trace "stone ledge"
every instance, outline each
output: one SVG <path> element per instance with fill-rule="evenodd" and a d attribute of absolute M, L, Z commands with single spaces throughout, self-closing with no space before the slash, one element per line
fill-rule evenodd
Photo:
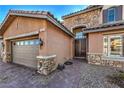
<path fill-rule="evenodd" d="M 91 64 L 101 65 L 106 66 L 119 67 L 124 67 L 124 60 L 122 61 L 123 60 L 119 61 L 121 60 L 116 60 L 112 59 L 114 60 L 110 59 L 112 60 L 107 59 L 103 59 L 103 58 L 102 54 L 96 54 L 92 53 L 94 54 L 88 54 L 88 63 Z"/>
<path fill-rule="evenodd" d="M 37 64 L 38 69 L 38 73 L 46 75 L 50 74 L 50 73 L 56 69 L 58 65 L 55 59 L 56 59 L 56 55 L 51 55 L 53 56 L 37 56 L 38 62 L 38 66 Z"/>

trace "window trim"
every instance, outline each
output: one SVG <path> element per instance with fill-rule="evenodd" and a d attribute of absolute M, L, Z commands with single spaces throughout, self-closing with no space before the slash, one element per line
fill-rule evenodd
<path fill-rule="evenodd" d="M 15 42 L 17 46 L 27 46 L 36 45 L 40 45 L 40 40 L 38 39 L 32 39 L 30 40 L 20 40 Z M 18 43 L 18 44 L 17 45 L 17 43 Z"/>
<path fill-rule="evenodd" d="M 83 32 L 77 32 L 75 36 L 75 39 L 81 39 L 86 38 L 86 37 Z M 77 34 L 78 34 L 78 35 L 77 36 Z M 79 36 L 79 34 L 80 34 L 80 35 Z"/>
<path fill-rule="evenodd" d="M 110 23 L 116 21 L 115 18 L 116 20 L 116 13 L 115 8 L 109 8 L 107 12 L 108 12 L 107 15 L 107 22 Z M 109 21 L 109 14 L 111 10 L 114 10 L 114 20 L 113 21 Z"/>
<path fill-rule="evenodd" d="M 117 35 L 113 34 L 115 35 L 104 35 L 103 38 L 103 55 L 104 57 L 117 58 L 124 58 L 124 56 L 118 55 L 111 55 L 111 54 L 110 51 L 111 53 L 110 48 L 110 38 L 115 37 L 119 37 L 123 38 L 124 35 L 122 34 L 115 34 Z M 108 41 L 107 54 L 108 55 L 104 54 L 104 37 L 107 37 Z M 123 45 L 123 40 L 122 43 Z M 123 46 L 122 49 L 123 51 Z"/>
<path fill-rule="evenodd" d="M 122 35 L 117 35 L 113 36 L 114 35 L 110 36 L 109 37 L 108 36 L 109 40 L 108 39 L 109 43 L 111 43 L 110 39 L 115 38 L 113 37 L 117 37 L 122 38 Z M 112 55 L 110 49 L 111 49 L 110 46 L 111 44 L 109 44 L 109 48 L 108 48 L 110 52 L 109 51 L 109 56 L 114 57 L 122 57 L 119 55 Z M 121 49 L 122 51 L 122 46 Z M 121 41 L 121 43 L 122 43 L 122 42 Z M 121 54 L 121 51 L 120 52 Z"/>

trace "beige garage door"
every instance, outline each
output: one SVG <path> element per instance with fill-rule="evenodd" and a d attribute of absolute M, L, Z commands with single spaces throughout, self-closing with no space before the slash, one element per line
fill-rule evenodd
<path fill-rule="evenodd" d="M 13 60 L 13 63 L 15 63 L 23 65 L 30 67 L 36 68 L 37 66 L 37 61 L 36 56 L 38 56 L 39 52 L 39 40 L 37 39 L 33 39 L 35 40 L 31 40 L 17 41 L 12 43 L 12 47 L 13 45 L 12 49 L 13 53 L 12 51 L 13 55 L 13 59 L 12 57 Z"/>

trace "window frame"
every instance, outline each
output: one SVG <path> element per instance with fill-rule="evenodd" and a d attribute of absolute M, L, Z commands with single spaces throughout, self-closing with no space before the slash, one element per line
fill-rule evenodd
<path fill-rule="evenodd" d="M 20 44 L 18 45 L 24 46 L 24 41 L 20 41 Z"/>
<path fill-rule="evenodd" d="M 75 35 L 75 39 L 81 39 L 86 38 L 86 37 L 83 32 L 77 32 Z"/>
<path fill-rule="evenodd" d="M 120 56 L 123 55 L 123 46 L 124 46 L 123 44 L 124 41 L 123 41 L 124 40 L 123 37 L 124 37 L 124 35 L 123 34 L 117 34 L 117 35 L 105 35 L 103 36 L 103 55 L 104 57 L 112 57 L 112 58 L 124 58 L 124 56 Z M 110 40 L 111 38 L 113 38 L 113 37 L 120 37 L 122 39 L 122 42 L 121 42 L 122 43 L 121 51 L 120 52 L 121 52 L 121 55 L 111 55 L 111 41 Z M 107 53 L 105 54 L 104 38 L 107 37 L 107 44 L 108 46 L 107 46 Z M 122 51 L 122 52 L 121 51 Z"/>
<path fill-rule="evenodd" d="M 107 15 L 107 22 L 110 22 L 108 23 L 113 22 L 114 22 L 116 17 L 116 13 L 115 8 L 109 8 L 107 12 L 108 12 Z M 112 21 L 110 21 L 110 17 L 109 19 L 110 15 L 110 11 L 113 10 L 114 10 L 114 20 Z"/>

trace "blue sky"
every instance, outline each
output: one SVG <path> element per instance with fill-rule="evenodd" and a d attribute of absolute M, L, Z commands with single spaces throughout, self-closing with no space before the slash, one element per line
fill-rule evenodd
<path fill-rule="evenodd" d="M 36 11 L 34 10 L 45 11 L 49 11 L 53 14 L 54 14 L 55 17 L 59 20 L 61 20 L 61 16 L 74 12 L 81 10 L 87 7 L 86 5 L 0 5 L 0 24 L 2 22 L 9 10 L 9 9 L 22 10 L 32 10 Z"/>

